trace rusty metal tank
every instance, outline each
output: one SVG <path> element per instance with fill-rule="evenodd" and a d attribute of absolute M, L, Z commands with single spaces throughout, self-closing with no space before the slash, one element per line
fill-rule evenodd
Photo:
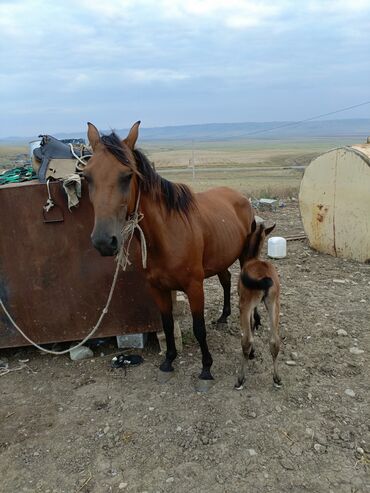
<path fill-rule="evenodd" d="M 301 183 L 299 198 L 300 209 L 303 225 L 311 246 L 318 251 L 340 257 L 353 259 L 363 262 L 370 262 L 370 144 L 361 144 L 331 150 L 321 155 L 312 161 L 306 170 Z"/>
<path fill-rule="evenodd" d="M 37 343 L 80 340 L 86 336 L 95 324 L 106 302 L 116 266 L 114 259 L 101 257 L 91 244 L 90 236 L 93 225 L 93 212 L 84 183 L 82 198 L 78 207 L 69 212 L 65 195 L 60 182 L 50 183 L 51 194 L 57 206 L 44 218 L 43 207 L 48 197 L 46 185 L 34 181 L 20 184 L 0 186 L 0 297 L 20 327 Z M 109 311 L 95 337 L 100 337 L 160 330 L 160 320 L 158 311 L 150 295 L 141 266 L 139 244 L 134 244 L 131 253 L 133 264 L 129 271 L 120 273 Z M 0 347 L 22 346 L 29 344 L 13 328 L 0 307 Z"/>

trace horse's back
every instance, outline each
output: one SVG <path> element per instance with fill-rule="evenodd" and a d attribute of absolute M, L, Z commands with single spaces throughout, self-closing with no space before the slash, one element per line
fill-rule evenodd
<path fill-rule="evenodd" d="M 201 215 L 205 220 L 210 219 L 211 221 L 222 222 L 221 220 L 234 222 L 243 226 L 249 233 L 252 222 L 254 218 L 254 214 L 249 200 L 239 192 L 228 187 L 217 187 L 196 194 L 197 204 Z"/>
<path fill-rule="evenodd" d="M 203 261 L 205 273 L 207 277 L 222 271 L 229 267 L 241 254 L 245 246 L 247 237 L 250 232 L 254 214 L 249 200 L 240 193 L 228 187 L 218 187 L 202 192 L 196 194 L 197 207 L 199 212 L 199 220 L 203 234 L 204 246 L 204 250 Z"/>
<path fill-rule="evenodd" d="M 205 191 L 196 193 L 195 196 L 197 201 L 201 203 L 210 202 L 214 203 L 214 202 L 218 203 L 231 204 L 235 206 L 239 206 L 250 207 L 250 202 L 244 195 L 237 191 L 231 188 L 224 186 L 209 189 Z"/>

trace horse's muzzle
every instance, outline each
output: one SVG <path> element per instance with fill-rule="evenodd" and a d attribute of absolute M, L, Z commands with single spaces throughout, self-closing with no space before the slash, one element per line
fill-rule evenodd
<path fill-rule="evenodd" d="M 103 256 L 115 256 L 118 252 L 118 240 L 116 236 L 102 235 L 95 235 L 93 234 L 91 238 L 94 246 L 100 253 Z"/>

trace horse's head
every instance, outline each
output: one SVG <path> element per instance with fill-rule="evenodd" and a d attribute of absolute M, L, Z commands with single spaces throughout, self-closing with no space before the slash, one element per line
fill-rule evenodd
<path fill-rule="evenodd" d="M 260 255 L 266 238 L 275 228 L 276 224 L 266 228 L 262 223 L 257 225 L 255 220 L 254 220 L 251 228 L 251 232 L 248 238 L 248 249 L 247 258 L 258 258 Z"/>
<path fill-rule="evenodd" d="M 127 137 L 122 141 L 113 133 L 108 136 L 100 136 L 99 132 L 93 124 L 88 123 L 88 139 L 93 150 L 93 154 L 84 170 L 83 174 L 88 183 L 90 199 L 93 205 L 95 218 L 93 231 L 91 237 L 94 247 L 104 256 L 111 256 L 117 254 L 122 244 L 122 230 L 130 213 L 134 211 L 137 192 L 137 170 L 133 153 L 138 134 L 138 129 L 140 122 L 136 122 L 132 127 Z"/>

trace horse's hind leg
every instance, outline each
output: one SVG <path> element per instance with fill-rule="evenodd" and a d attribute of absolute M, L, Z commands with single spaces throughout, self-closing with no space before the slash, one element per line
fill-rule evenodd
<path fill-rule="evenodd" d="M 151 292 L 156 303 L 160 310 L 163 328 L 165 335 L 167 349 L 165 359 L 160 366 L 160 370 L 164 372 L 170 372 L 174 370 L 172 363 L 177 355 L 174 334 L 174 322 L 172 312 L 172 298 L 171 291 L 164 291 L 151 287 Z"/>
<path fill-rule="evenodd" d="M 242 336 L 241 340 L 242 350 L 241 363 L 235 387 L 237 390 L 241 390 L 245 381 L 246 377 L 246 368 L 248 360 L 250 357 L 253 350 L 253 344 L 252 319 L 252 315 L 253 307 L 250 301 L 245 298 L 241 301 L 240 308 L 240 323 L 242 332 Z"/>
<path fill-rule="evenodd" d="M 231 314 L 230 296 L 231 288 L 231 274 L 229 270 L 226 270 L 218 274 L 218 277 L 223 289 L 224 297 L 223 307 L 222 314 L 217 321 L 218 324 L 226 324 L 228 316 Z"/>
<path fill-rule="evenodd" d="M 202 370 L 199 376 L 200 380 L 214 380 L 210 370 L 213 362 L 212 356 L 209 351 L 206 339 L 206 332 L 204 314 L 204 299 L 203 282 L 193 281 L 186 290 L 186 293 L 188 297 L 193 320 L 193 329 L 194 335 L 199 343 L 202 355 Z"/>
<path fill-rule="evenodd" d="M 280 348 L 280 342 L 281 344 L 279 329 L 280 303 L 279 298 L 279 294 L 275 291 L 270 290 L 267 296 L 264 300 L 265 305 L 269 315 L 271 333 L 271 337 L 269 342 L 271 355 L 273 360 L 273 380 L 275 385 L 279 387 L 281 386 L 282 382 L 278 372 L 277 365 L 277 358 Z"/>

